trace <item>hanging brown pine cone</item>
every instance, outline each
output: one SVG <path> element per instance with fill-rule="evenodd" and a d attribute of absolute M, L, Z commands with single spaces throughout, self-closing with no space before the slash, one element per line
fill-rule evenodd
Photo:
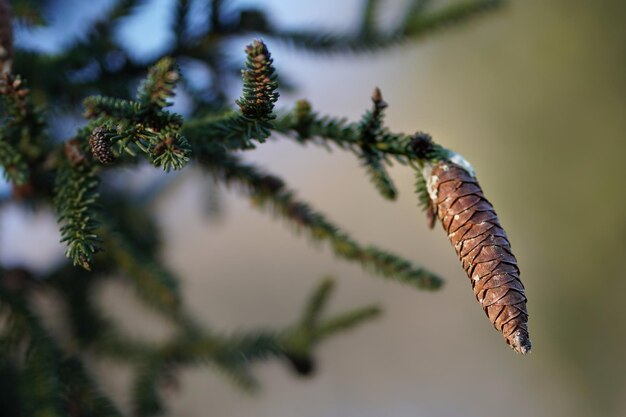
<path fill-rule="evenodd" d="M 524 354 L 530 351 L 531 347 L 527 325 L 528 314 L 524 287 L 519 277 L 520 272 L 505 232 L 501 226 L 492 205 L 485 197 L 469 165 L 458 155 L 450 159 L 456 161 L 444 160 L 425 163 L 423 173 L 431 203 L 429 209 L 433 215 L 439 218 L 462 263 L 463 267 L 471 281 L 474 293 L 495 328 L 501 332 L 510 346 L 517 352 Z"/>

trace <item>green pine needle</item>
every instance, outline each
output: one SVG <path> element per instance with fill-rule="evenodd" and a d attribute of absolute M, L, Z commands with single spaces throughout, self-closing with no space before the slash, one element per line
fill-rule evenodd
<path fill-rule="evenodd" d="M 94 168 L 82 164 L 73 167 L 69 162 L 63 162 L 59 169 L 56 180 L 54 201 L 58 215 L 58 222 L 63 224 L 60 230 L 61 234 L 61 242 L 67 243 L 66 256 L 71 259 L 73 264 L 82 266 L 85 270 L 90 270 L 93 255 L 101 249 L 101 240 L 97 233 L 99 224 L 96 219 L 98 215 L 97 202 L 99 195 L 97 191 L 99 181 Z"/>

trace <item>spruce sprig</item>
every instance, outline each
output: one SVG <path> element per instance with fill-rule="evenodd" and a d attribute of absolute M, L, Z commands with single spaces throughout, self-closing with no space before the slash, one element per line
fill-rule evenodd
<path fill-rule="evenodd" d="M 191 148 L 184 136 L 180 132 L 182 125 L 182 116 L 163 110 L 171 104 L 167 100 L 174 96 L 174 89 L 180 78 L 179 69 L 170 57 L 164 57 L 149 69 L 147 77 L 139 88 L 136 100 L 130 100 L 98 96 L 88 97 L 84 102 L 86 118 L 93 119 L 94 134 L 98 128 L 106 138 L 106 147 L 112 149 L 118 155 L 127 154 L 134 158 L 141 151 L 151 163 L 167 172 L 182 169 L 190 160 Z M 103 162 L 102 158 L 98 158 L 92 145 L 95 158 Z M 108 164 L 112 159 L 106 158 Z"/>
<path fill-rule="evenodd" d="M 273 60 L 267 46 L 260 40 L 256 40 L 246 47 L 247 58 L 244 71 L 242 69 L 243 85 L 243 96 L 236 102 L 244 116 L 251 119 L 262 121 L 270 120 L 274 118 L 273 112 L 274 104 L 279 98 L 277 76 L 273 64 Z"/>
<path fill-rule="evenodd" d="M 404 14 L 405 18 L 398 26 L 389 31 L 378 31 L 369 23 L 363 22 L 357 31 L 352 31 L 347 33 L 298 30 L 268 30 L 258 26 L 254 32 L 259 33 L 263 36 L 283 43 L 288 46 L 301 50 L 306 50 L 316 53 L 328 54 L 373 52 L 399 45 L 408 41 L 413 41 L 448 27 L 471 20 L 497 8 L 504 4 L 505 0 L 469 0 L 461 2 L 454 2 L 434 11 L 429 11 L 429 7 L 425 5 L 418 7 L 409 4 L 407 10 Z M 370 0 L 363 0 L 368 3 L 373 4 Z"/>
<path fill-rule="evenodd" d="M 385 161 L 384 154 L 380 152 L 375 148 L 375 144 L 383 139 L 384 131 L 384 110 L 388 105 L 383 100 L 380 89 L 376 88 L 372 96 L 373 110 L 366 112 L 361 121 L 359 127 L 361 134 L 360 158 L 368 173 L 372 182 L 383 197 L 393 200 L 397 197 L 397 191 L 384 165 Z"/>
<path fill-rule="evenodd" d="M 327 241 L 337 256 L 352 261 L 358 262 L 365 268 L 386 277 L 395 279 L 423 289 L 435 289 L 441 286 L 443 280 L 433 273 L 393 254 L 373 246 L 365 246 L 358 243 L 349 235 L 327 219 L 324 215 L 312 209 L 310 205 L 297 199 L 294 192 L 288 188 L 280 178 L 266 173 L 252 165 L 241 162 L 237 157 L 227 154 L 219 154 L 205 157 L 203 163 L 216 177 L 227 184 L 237 185 L 250 196 L 256 206 L 268 209 L 285 219 L 298 230 L 305 231 L 314 241 Z"/>
<path fill-rule="evenodd" d="M 3 175 L 6 180 L 12 182 L 17 185 L 23 185 L 27 183 L 30 175 L 28 166 L 24 160 L 21 153 L 8 143 L 4 141 L 4 137 L 0 136 L 0 165 L 3 169 Z"/>
<path fill-rule="evenodd" d="M 174 90 L 180 78 L 180 72 L 174 60 L 170 57 L 164 57 L 149 69 L 148 75 L 139 88 L 137 95 L 137 100 L 140 105 L 141 110 L 145 112 L 155 112 L 172 105 L 167 99 L 173 98 L 175 94 Z"/>
<path fill-rule="evenodd" d="M 95 167 L 85 164 L 72 165 L 69 161 L 64 161 L 59 166 L 56 178 L 54 203 L 58 214 L 58 222 L 63 223 L 61 230 L 61 242 L 67 243 L 66 256 L 71 259 L 73 264 L 82 266 L 85 270 L 90 270 L 93 255 L 101 250 L 101 239 L 97 233 L 99 223 L 96 218 L 99 180 Z"/>

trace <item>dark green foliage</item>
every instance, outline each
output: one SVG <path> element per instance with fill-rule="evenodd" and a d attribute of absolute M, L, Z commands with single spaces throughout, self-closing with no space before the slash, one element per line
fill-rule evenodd
<path fill-rule="evenodd" d="M 0 119 L 3 123 L 0 127 L 0 166 L 3 170 L 4 178 L 18 185 L 26 185 L 30 178 L 30 172 L 31 166 L 40 162 L 43 155 L 48 148 L 43 136 L 45 127 L 42 112 L 34 107 L 30 98 L 30 93 L 20 76 L 14 76 L 5 73 L 0 75 Z"/>
<path fill-rule="evenodd" d="M 361 140 L 361 158 L 373 183 L 383 197 L 393 200 L 397 197 L 397 192 L 393 183 L 384 165 L 384 155 L 376 151 L 375 144 L 384 138 L 385 131 L 383 126 L 384 110 L 388 105 L 383 100 L 380 90 L 376 88 L 372 97 L 373 105 L 373 109 L 365 114 L 360 124 Z"/>
<path fill-rule="evenodd" d="M 180 78 L 180 73 L 178 68 L 172 58 L 167 57 L 161 59 L 149 70 L 147 78 L 143 82 L 139 89 L 137 96 L 137 100 L 140 104 L 141 111 L 148 113 L 151 112 L 158 112 L 163 108 L 169 106 L 168 99 L 175 97 L 174 89 Z"/>
<path fill-rule="evenodd" d="M 409 5 L 403 21 L 396 27 L 389 30 L 381 31 L 373 26 L 372 15 L 376 1 L 366 0 L 361 28 L 355 33 L 327 33 L 316 31 L 285 31 L 257 30 L 262 34 L 284 42 L 294 47 L 320 53 L 340 53 L 374 51 L 394 46 L 410 39 L 414 40 L 430 34 L 442 28 L 449 27 L 499 7 L 503 4 L 504 0 L 474 0 L 454 2 L 444 7 L 434 11 L 429 11 L 426 3 L 433 2 L 421 0 L 413 0 Z"/>
<path fill-rule="evenodd" d="M 101 249 L 101 240 L 96 232 L 99 226 L 97 218 L 97 200 L 99 196 L 97 189 L 99 181 L 95 168 L 84 164 L 74 165 L 66 161 L 58 169 L 55 187 L 55 195 L 54 202 L 56 209 L 59 214 L 58 221 L 63 223 L 61 230 L 61 241 L 67 243 L 66 256 L 71 259 L 74 265 L 79 265 L 89 270 L 93 255 Z"/>
<path fill-rule="evenodd" d="M 442 281 L 438 276 L 393 254 L 372 246 L 365 246 L 358 243 L 345 232 L 328 220 L 324 215 L 313 210 L 310 205 L 295 198 L 295 193 L 286 187 L 282 180 L 251 165 L 243 163 L 235 156 L 224 154 L 215 154 L 202 160 L 203 164 L 219 178 L 229 184 L 238 185 L 249 195 L 256 206 L 267 209 L 286 220 L 298 230 L 305 231 L 314 241 L 327 241 L 336 255 L 345 259 L 358 262 L 365 268 L 389 278 L 394 278 L 420 288 L 435 289 L 441 285 Z"/>
<path fill-rule="evenodd" d="M 134 370 L 130 415 L 151 416 L 167 412 L 163 391 L 175 387 L 179 370 L 203 365 L 222 373 L 241 388 L 254 391 L 260 384 L 253 372 L 253 363 L 270 359 L 282 361 L 303 377 L 315 374 L 315 348 L 325 340 L 377 317 L 381 309 L 370 305 L 328 317 L 324 313 L 335 284 L 326 278 L 312 293 L 300 316 L 283 328 L 270 327 L 233 332 L 216 331 L 198 323 L 187 309 L 180 290 L 182 280 L 161 260 L 159 229 L 151 216 L 153 197 L 168 186 L 167 179 L 149 191 L 131 192 L 117 182 L 116 171 L 130 177 L 138 163 L 145 161 L 167 173 L 195 164 L 212 175 L 217 184 L 236 187 L 259 209 L 270 212 L 313 241 L 327 245 L 339 258 L 358 263 L 372 273 L 428 290 L 438 289 L 443 282 L 435 273 L 386 250 L 360 243 L 308 203 L 300 200 L 281 178 L 242 160 L 237 153 L 253 149 L 269 139 L 314 143 L 351 151 L 365 168 L 382 197 L 394 199 L 398 192 L 386 170 L 392 161 L 413 166 L 443 156 L 444 149 L 431 143 L 435 153 L 423 152 L 412 135 L 391 132 L 384 125 L 385 103 L 377 89 L 371 109 L 355 122 L 314 112 L 310 103 L 300 100 L 292 110 L 276 111 L 279 78 L 267 45 L 258 39 L 246 47 L 242 94 L 236 102 L 228 98 L 229 77 L 238 74 L 225 53 L 230 41 L 251 34 L 309 51 L 329 53 L 373 51 L 411 40 L 493 8 L 502 2 L 482 0 L 436 7 L 431 0 L 411 1 L 403 18 L 394 28 L 381 30 L 376 23 L 381 1 L 364 0 L 360 26 L 352 32 L 326 34 L 316 30 L 295 32 L 276 28 L 263 9 L 242 8 L 226 0 L 211 0 L 210 26 L 194 30 L 188 28 L 190 1 L 178 1 L 171 27 L 174 39 L 165 56 L 147 67 L 118 45 L 114 29 L 120 19 L 140 10 L 141 0 L 121 0 L 99 18 L 90 32 L 53 56 L 17 50 L 13 58 L 15 75 L 5 73 L 0 81 L 0 166 L 13 188 L 13 199 L 56 210 L 68 260 L 35 277 L 29 270 L 0 270 L 0 317 L 6 325 L 0 327 L 0 390 L 12 398 L 0 397 L 0 416 L 118 416 L 122 414 L 89 374 L 86 362 L 106 358 L 127 364 Z M 152 343 L 127 333 L 96 300 L 101 283 L 115 278 L 133 287 L 138 299 L 172 326 L 172 334 L 164 341 Z M 59 312 L 68 328 L 62 338 L 48 330 L 31 300 L 34 294 L 56 297 L 64 307 Z M 87 121 L 66 138 L 48 130 L 48 122 L 65 113 L 75 115 L 81 109 Z M 44 22 L 44 2 L 36 0 L 13 1 L 14 15 L 28 24 Z M 213 77 L 211 86 L 198 88 L 184 76 L 185 65 L 192 62 L 202 65 Z M 182 91 L 191 103 L 188 118 L 167 110 L 176 91 Z M 140 83 L 135 97 L 128 96 Z"/>
<path fill-rule="evenodd" d="M 246 69 L 242 71 L 243 82 L 243 96 L 236 102 L 244 116 L 252 119 L 265 120 L 273 118 L 272 113 L 275 103 L 280 95 L 277 93 L 278 84 L 276 80 L 277 77 L 273 65 L 273 60 L 265 44 L 261 40 L 256 40 L 246 48 L 247 59 L 246 64 Z"/>
<path fill-rule="evenodd" d="M 112 163 L 115 157 L 125 153 L 133 157 L 139 152 L 143 152 L 154 166 L 161 167 L 165 172 L 182 169 L 189 161 L 191 150 L 187 141 L 179 132 L 182 125 L 182 119 L 179 115 L 170 113 L 162 109 L 170 105 L 167 100 L 174 96 L 174 88 L 180 77 L 178 69 L 171 59 L 166 57 L 158 61 L 149 71 L 138 92 L 136 101 L 97 96 L 87 98 L 84 103 L 86 117 L 94 119 L 90 126 L 95 126 L 90 141 L 95 160 L 104 163 Z"/>
<path fill-rule="evenodd" d="M 118 267 L 135 288 L 139 297 L 152 307 L 166 312 L 175 318 L 180 301 L 179 286 L 177 279 L 138 245 L 135 245 L 122 234 L 105 226 L 103 232 L 105 240 L 105 255 L 109 263 Z"/>
<path fill-rule="evenodd" d="M 22 185 L 28 182 L 29 175 L 28 166 L 18 151 L 9 144 L 3 141 L 3 137 L 0 137 L 0 165 L 3 169 L 4 177 L 7 181 L 10 181 L 17 185 Z"/>

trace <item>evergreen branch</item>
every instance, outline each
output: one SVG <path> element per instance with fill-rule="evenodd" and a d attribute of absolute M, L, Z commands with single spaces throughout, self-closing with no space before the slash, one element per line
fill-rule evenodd
<path fill-rule="evenodd" d="M 159 357 L 150 357 L 143 362 L 138 369 L 133 383 L 132 392 L 133 415 L 140 417 L 147 417 L 156 415 L 162 412 L 164 409 L 163 401 L 159 393 L 158 386 L 163 376 L 165 364 Z"/>
<path fill-rule="evenodd" d="M 79 346 L 88 346 L 108 332 L 107 329 L 111 326 L 111 322 L 107 319 L 97 307 L 93 295 L 94 285 L 99 282 L 103 275 L 91 274 L 88 278 L 82 270 L 66 263 L 46 275 L 41 279 L 59 292 L 67 307 L 65 313 L 73 336 Z M 96 268 L 100 274 L 110 272 L 100 261 Z"/>
<path fill-rule="evenodd" d="M 175 276 L 166 269 L 155 259 L 143 251 L 141 247 L 134 244 L 121 233 L 105 224 L 102 230 L 104 241 L 105 254 L 123 273 L 130 281 L 134 287 L 138 296 L 150 306 L 172 318 L 178 318 L 181 301 L 179 283 Z"/>
<path fill-rule="evenodd" d="M 28 166 L 24 160 L 20 152 L 19 152 L 12 146 L 4 141 L 2 136 L 0 136 L 0 165 L 3 169 L 3 175 L 6 180 L 12 182 L 17 185 L 23 185 L 27 183 L 30 176 Z"/>
<path fill-rule="evenodd" d="M 351 52 L 358 53 L 375 51 L 399 45 L 408 41 L 414 41 L 439 29 L 465 22 L 484 13 L 495 9 L 503 4 L 504 0 L 470 0 L 457 4 L 451 4 L 441 10 L 430 13 L 425 13 L 419 8 L 414 9 L 416 12 L 406 19 L 400 27 L 387 33 L 374 33 L 370 31 L 344 34 L 336 33 L 321 33 L 317 31 L 264 30 L 257 28 L 256 32 L 286 44 L 297 49 L 302 49 L 317 53 L 346 53 Z"/>
<path fill-rule="evenodd" d="M 99 195 L 97 191 L 99 180 L 96 174 L 95 168 L 84 164 L 73 165 L 67 161 L 63 161 L 58 169 L 54 191 L 54 203 L 58 216 L 58 222 L 64 224 L 61 228 L 61 242 L 67 242 L 66 256 L 71 259 L 74 265 L 79 265 L 88 270 L 92 261 L 92 256 L 101 249 L 100 245 L 101 241 L 97 234 L 99 224 L 96 219 L 97 215 L 97 202 Z"/>
<path fill-rule="evenodd" d="M 219 116 L 210 116 L 202 119 L 191 121 L 183 126 L 182 133 L 192 141 L 194 149 L 198 152 L 218 152 L 226 150 L 249 150 L 255 147 L 253 141 L 263 142 L 270 137 L 273 126 L 269 121 L 252 119 L 235 112 L 229 112 Z M 202 138 L 202 140 L 194 140 L 194 138 Z"/>
<path fill-rule="evenodd" d="M 116 98 L 100 96 L 90 96 L 85 99 L 83 103 L 85 109 L 84 116 L 89 119 L 93 119 L 103 121 L 114 121 L 118 123 L 122 122 L 127 126 L 131 126 L 134 124 L 140 124 L 142 128 L 154 130 L 160 130 L 166 127 L 174 129 L 182 127 L 183 119 L 181 115 L 164 111 L 159 111 L 155 110 L 147 116 L 145 110 L 141 103 L 134 101 Z"/>
<path fill-rule="evenodd" d="M 173 170 L 179 170 L 185 167 L 190 159 L 191 149 L 190 145 L 185 137 L 176 132 L 167 132 L 157 143 L 150 148 L 151 161 L 154 166 L 160 167 L 166 172 Z"/>
<path fill-rule="evenodd" d="M 67 405 L 68 415 L 73 416 L 81 416 L 86 415 L 96 417 L 122 417 L 121 413 L 110 399 L 103 395 L 95 383 L 88 374 L 81 362 L 76 358 L 69 358 L 64 360 L 60 367 L 60 373 L 61 377 L 64 381 L 68 381 L 67 387 L 64 391 L 64 400 Z"/>
<path fill-rule="evenodd" d="M 346 120 L 327 116 L 320 116 L 311 110 L 310 105 L 305 101 L 299 101 L 292 111 L 284 114 L 274 122 L 273 130 L 295 139 L 300 143 L 314 142 L 318 140 L 330 142 L 341 148 L 350 150 L 356 155 L 361 157 L 364 147 L 378 154 L 391 156 L 399 162 L 404 164 L 414 157 L 411 147 L 412 136 L 403 134 L 395 134 L 381 128 L 378 132 L 376 140 L 369 140 L 362 135 L 362 125 L 358 123 L 351 123 Z"/>
<path fill-rule="evenodd" d="M 140 105 L 140 113 L 156 112 L 171 105 L 167 100 L 175 95 L 174 89 L 180 77 L 180 72 L 174 60 L 170 57 L 164 57 L 150 68 L 147 77 L 140 86 L 137 95 L 137 100 Z"/>
<path fill-rule="evenodd" d="M 327 278 L 322 281 L 311 295 L 306 305 L 301 321 L 303 328 L 312 328 L 317 323 L 320 316 L 330 297 L 335 285 L 333 278 Z"/>
<path fill-rule="evenodd" d="M 2 124 L 0 131 L 0 141 L 12 146 L 14 150 L 21 154 L 21 159 L 30 169 L 34 163 L 40 162 L 41 157 L 51 148 L 46 139 L 44 132 L 46 126 L 42 111 L 34 106 L 30 96 L 30 90 L 26 88 L 26 84 L 22 78 L 8 73 L 1 73 L 0 78 L 0 93 L 1 113 L 0 120 Z"/>
<path fill-rule="evenodd" d="M 93 119 L 102 117 L 115 119 L 118 120 L 139 120 L 141 116 L 141 105 L 137 102 L 123 99 L 100 96 L 88 96 L 83 103 L 85 109 L 84 116 L 88 119 Z"/>
<path fill-rule="evenodd" d="M 385 198 L 391 200 L 395 200 L 397 197 L 397 191 L 394 184 L 387 171 L 383 163 L 383 159 L 380 154 L 368 151 L 362 151 L 361 158 L 371 181 L 380 194 Z"/>
<path fill-rule="evenodd" d="M 243 85 L 243 96 L 236 102 L 244 116 L 253 120 L 266 121 L 274 118 L 273 112 L 274 104 L 279 98 L 277 78 L 270 53 L 265 44 L 260 40 L 256 40 L 246 47 L 247 59 L 244 71 L 242 69 Z"/>
<path fill-rule="evenodd" d="M 402 22 L 398 27 L 398 31 L 406 31 L 407 27 L 413 21 L 420 17 L 426 9 L 432 2 L 432 0 L 412 0 L 406 9 Z"/>
<path fill-rule="evenodd" d="M 317 340 L 321 340 L 338 332 L 341 332 L 349 330 L 359 325 L 363 322 L 377 317 L 381 314 L 381 310 L 376 306 L 369 306 L 340 315 L 327 320 L 318 325 L 313 334 L 313 337 Z"/>
<path fill-rule="evenodd" d="M 332 280 L 325 280 L 314 292 L 302 315 L 303 319 L 281 331 L 260 330 L 222 335 L 210 334 L 194 325 L 186 326 L 183 333 L 177 335 L 164 345 L 145 356 L 135 379 L 133 401 L 138 415 L 152 415 L 163 410 L 163 404 L 159 391 L 159 386 L 177 367 L 198 365 L 212 365 L 221 371 L 242 388 L 248 391 L 258 389 L 259 383 L 249 370 L 251 363 L 270 358 L 284 359 L 303 374 L 308 373 L 312 370 L 312 350 L 318 343 L 337 332 L 350 329 L 366 320 L 374 318 L 379 312 L 377 308 L 372 306 L 358 309 L 323 320 L 318 320 L 322 305 L 326 303 L 332 287 Z M 308 372 L 303 372 L 306 365 Z"/>
<path fill-rule="evenodd" d="M 85 349 L 89 349 L 98 355 L 113 358 L 125 362 L 135 363 L 154 352 L 154 348 L 152 344 L 144 342 L 122 332 L 111 319 L 105 316 L 99 308 L 93 297 L 98 282 L 112 272 L 113 265 L 105 263 L 101 257 L 95 259 L 94 268 L 97 272 L 86 276 L 83 271 L 67 264 L 63 265 L 47 274 L 40 280 L 56 290 L 65 302 L 66 307 L 65 312 L 70 326 L 72 335 L 79 346 Z"/>
<path fill-rule="evenodd" d="M 365 113 L 359 125 L 359 130 L 361 134 L 360 158 L 366 168 L 372 182 L 383 197 L 392 200 L 397 197 L 397 192 L 393 183 L 384 165 L 384 155 L 375 148 L 375 144 L 384 139 L 385 130 L 383 125 L 384 113 L 387 103 L 383 101 L 381 91 L 377 87 L 372 95 L 373 109 Z"/>
<path fill-rule="evenodd" d="M 214 33 L 220 33 L 222 29 L 222 13 L 225 1 L 223 0 L 211 0 L 211 31 Z"/>
<path fill-rule="evenodd" d="M 0 308 L 9 315 L 8 327 L 13 335 L 18 335 L 22 341 L 27 343 L 27 351 L 21 378 L 22 382 L 19 388 L 21 395 L 24 415 L 59 417 L 67 415 L 66 410 L 76 410 L 72 407 L 89 407 L 93 413 L 88 415 L 114 417 L 121 416 L 111 401 L 105 397 L 98 391 L 94 382 L 87 374 L 77 359 L 68 360 L 63 358 L 63 352 L 41 323 L 41 319 L 31 311 L 25 298 L 18 293 L 9 291 L 0 285 Z"/>
<path fill-rule="evenodd" d="M 88 97 L 84 102 L 86 118 L 95 119 L 91 126 L 95 126 L 90 138 L 90 143 L 95 159 L 102 163 L 113 163 L 116 156 L 110 150 L 113 146 L 118 155 L 125 153 L 134 157 L 138 151 L 145 153 L 151 163 L 167 172 L 182 169 L 189 160 L 191 149 L 186 138 L 179 133 L 183 121 L 181 116 L 161 110 L 169 105 L 167 100 L 174 96 L 174 88 L 181 75 L 172 58 L 163 58 L 150 68 L 148 76 L 139 88 L 136 101 L 97 96 Z"/>
<path fill-rule="evenodd" d="M 404 36 L 414 38 L 423 34 L 432 32 L 439 29 L 451 26 L 455 24 L 461 23 L 495 9 L 503 5 L 505 0 L 464 0 L 464 1 L 451 4 L 440 10 L 431 14 L 415 13 L 410 20 L 405 21 L 405 26 L 403 30 Z"/>
<path fill-rule="evenodd" d="M 359 244 L 345 232 L 331 222 L 323 215 L 314 211 L 309 205 L 296 199 L 294 192 L 286 188 L 282 180 L 272 175 L 267 174 L 253 166 L 242 163 L 237 157 L 226 154 L 206 158 L 202 161 L 208 169 L 227 184 L 239 184 L 260 208 L 271 208 L 273 212 L 285 218 L 299 230 L 306 231 L 313 240 L 329 242 L 336 255 L 347 260 L 359 262 L 363 267 L 383 276 L 401 281 L 423 289 L 436 289 L 443 283 L 439 277 L 423 268 L 415 266 L 410 262 L 388 252 L 379 249 L 373 246 L 365 247 Z"/>
<path fill-rule="evenodd" d="M 376 33 L 376 14 L 381 1 L 377 0 L 363 0 L 363 7 L 360 32 L 363 37 L 367 36 L 371 33 Z"/>

